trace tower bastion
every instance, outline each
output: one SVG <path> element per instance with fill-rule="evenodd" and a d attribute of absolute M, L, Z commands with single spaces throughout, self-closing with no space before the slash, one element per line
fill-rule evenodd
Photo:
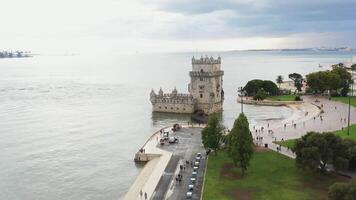
<path fill-rule="evenodd" d="M 192 113 L 199 110 L 207 114 L 210 114 L 214 112 L 221 112 L 223 109 L 224 94 L 223 87 L 223 79 L 224 71 L 221 70 L 221 58 L 214 59 L 213 57 L 202 57 L 199 59 L 192 57 L 192 71 L 189 72 L 190 80 L 188 87 L 189 94 L 178 93 L 175 87 L 171 93 L 163 93 L 162 89 L 160 89 L 157 95 L 152 89 L 150 96 L 150 100 L 152 104 L 154 112 L 185 113 Z"/>

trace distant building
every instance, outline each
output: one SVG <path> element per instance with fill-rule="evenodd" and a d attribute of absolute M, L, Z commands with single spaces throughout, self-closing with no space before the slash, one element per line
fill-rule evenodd
<path fill-rule="evenodd" d="M 285 94 L 289 93 L 293 93 L 298 89 L 295 86 L 294 81 L 290 80 L 291 81 L 285 81 L 280 84 L 280 91 Z M 305 80 L 303 80 L 302 83 L 302 88 L 301 86 L 302 91 L 299 93 L 305 93 L 306 89 L 307 89 L 307 85 Z"/>
<path fill-rule="evenodd" d="M 150 94 L 150 100 L 153 107 L 153 111 L 157 112 L 180 113 L 191 113 L 200 110 L 207 114 L 210 114 L 216 112 L 221 112 L 223 108 L 224 93 L 223 88 L 223 79 L 224 71 L 221 70 L 221 58 L 214 59 L 213 57 L 208 58 L 208 57 L 196 59 L 193 56 L 192 61 L 192 69 L 189 73 L 191 80 L 188 86 L 189 94 L 178 93 L 175 87 L 171 93 L 163 93 L 162 89 L 160 89 L 157 95 L 153 89 Z"/>

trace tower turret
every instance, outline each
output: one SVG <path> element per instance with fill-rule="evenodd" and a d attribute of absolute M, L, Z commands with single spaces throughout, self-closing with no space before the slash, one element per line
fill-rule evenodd
<path fill-rule="evenodd" d="M 163 96 L 163 91 L 161 87 L 158 93 L 159 96 Z"/>
<path fill-rule="evenodd" d="M 172 95 L 175 96 L 177 96 L 177 92 L 178 94 L 176 87 L 172 90 Z"/>

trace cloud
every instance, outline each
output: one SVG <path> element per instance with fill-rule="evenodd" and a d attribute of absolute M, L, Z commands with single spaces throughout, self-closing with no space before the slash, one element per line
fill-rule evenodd
<path fill-rule="evenodd" d="M 0 35 L 0 43 L 4 49 L 37 49 L 59 48 L 68 50 L 84 48 L 89 49 L 108 49 L 124 51 L 130 50 L 134 52 L 142 49 L 146 51 L 173 50 L 201 50 L 255 48 L 278 48 L 284 44 L 299 46 L 303 40 L 308 41 L 302 45 L 308 46 L 310 44 L 322 46 L 326 43 L 331 44 L 344 45 L 355 44 L 356 26 L 356 0 L 228 0 L 103 0 L 99 1 L 73 0 L 50 1 L 46 0 L 33 0 L 31 1 L 21 1 L 21 7 L 17 1 L 3 1 L 0 7 L 0 17 L 2 21 Z M 91 43 L 97 47 L 90 48 Z"/>
<path fill-rule="evenodd" d="M 151 2 L 160 11 L 180 14 L 184 16 L 184 20 L 176 21 L 173 26 L 167 29 L 174 30 L 168 35 L 177 38 L 192 38 L 196 39 L 203 38 L 220 38 L 249 37 L 253 36 L 278 37 L 302 33 L 348 32 L 356 32 L 356 12 L 353 11 L 356 7 L 356 1 L 352 0 L 316 0 L 312 1 L 308 0 L 291 1 L 281 0 L 192 0 L 189 1 L 185 0 L 144 0 L 145 3 Z M 228 13 L 228 15 L 222 15 L 222 13 Z"/>

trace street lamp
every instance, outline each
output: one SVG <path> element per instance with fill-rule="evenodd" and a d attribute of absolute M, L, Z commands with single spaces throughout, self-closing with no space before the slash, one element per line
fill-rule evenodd
<path fill-rule="evenodd" d="M 240 97 L 241 101 L 241 113 L 243 113 L 243 97 L 245 96 L 245 92 L 243 88 L 244 87 L 240 87 L 239 86 L 238 91 L 240 94 L 238 96 Z"/>
<path fill-rule="evenodd" d="M 351 102 L 351 96 L 353 96 L 353 80 L 350 81 L 351 87 L 351 94 L 352 95 L 348 94 L 349 99 L 348 97 L 349 102 L 347 103 L 349 103 L 348 114 L 348 124 L 347 135 L 351 134 L 350 133 L 350 116 Z"/>

